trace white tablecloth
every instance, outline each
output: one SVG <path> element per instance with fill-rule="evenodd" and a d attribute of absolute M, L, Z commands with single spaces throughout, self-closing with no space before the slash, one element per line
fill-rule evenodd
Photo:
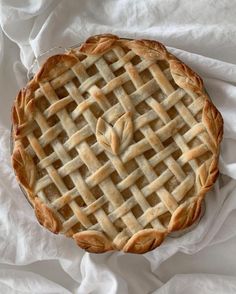
<path fill-rule="evenodd" d="M 114 293 L 156 293 L 160 294 L 165 293 L 236 293 L 236 215 L 235 211 L 236 205 L 236 86 L 236 49 L 236 5 L 234 1 L 158 1 L 154 0 L 144 1 L 123 0 L 113 1 L 67 1 L 25 0 L 19 1 L 1 0 L 0 6 L 0 135 L 0 293 Z M 167 239 L 161 247 L 143 256 L 110 253 L 99 255 L 84 253 L 70 240 L 62 236 L 54 236 L 37 224 L 32 210 L 22 195 L 15 180 L 10 164 L 9 148 L 10 120 L 9 115 L 12 103 L 17 92 L 26 82 L 26 73 L 34 57 L 54 46 L 66 47 L 82 41 L 90 35 L 109 32 L 128 37 L 141 37 L 157 39 L 165 43 L 177 56 L 185 61 L 202 76 L 207 89 L 212 99 L 222 113 L 225 121 L 225 133 L 221 151 L 220 166 L 221 175 L 213 191 L 206 197 L 206 212 L 199 225 L 191 232 L 178 239 Z"/>

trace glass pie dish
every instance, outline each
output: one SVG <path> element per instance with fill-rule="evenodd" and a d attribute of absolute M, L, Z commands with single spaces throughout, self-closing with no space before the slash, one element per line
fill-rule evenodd
<path fill-rule="evenodd" d="M 80 46 L 80 44 L 77 44 L 73 46 L 68 48 L 56 47 L 52 48 L 49 50 L 39 55 L 33 62 L 27 73 L 27 76 L 29 82 L 45 61 L 51 56 L 58 54 L 64 53 L 74 48 L 76 48 Z M 191 231 L 196 227 L 203 215 L 205 211 L 205 203 L 206 202 L 202 201 L 201 208 L 201 212 L 198 218 L 194 223 L 194 224 L 187 228 L 176 232 L 171 232 L 168 236 L 172 238 L 177 238 L 185 234 L 190 231 Z M 30 204 L 32 207 L 32 203 L 29 200 L 27 196 L 26 192 L 23 187 L 19 184 L 20 187 L 23 193 Z M 10 141 L 11 149 L 11 154 L 13 151 L 13 144 L 12 135 L 11 137 L 11 143 Z"/>

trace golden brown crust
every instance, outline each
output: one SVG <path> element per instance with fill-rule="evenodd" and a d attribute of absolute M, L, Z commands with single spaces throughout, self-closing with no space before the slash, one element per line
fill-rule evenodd
<path fill-rule="evenodd" d="M 60 222 L 52 210 L 48 207 L 37 197 L 34 200 L 34 208 L 35 214 L 40 224 L 49 230 L 53 233 L 57 234 L 59 233 L 61 228 L 61 224 Z"/>
<path fill-rule="evenodd" d="M 14 148 L 12 156 L 12 165 L 18 180 L 21 184 L 26 190 L 31 198 L 32 197 L 33 189 L 35 182 L 36 176 L 36 172 L 35 165 L 30 155 L 25 151 L 23 146 L 21 142 L 17 142 L 14 147 Z"/>
<path fill-rule="evenodd" d="M 79 246 L 87 251 L 91 253 L 101 253 L 109 251 L 114 250 L 114 248 L 111 241 L 107 239 L 103 233 L 95 231 L 83 231 L 85 232 L 80 232 L 73 235 L 73 237 L 78 246 Z"/>
<path fill-rule="evenodd" d="M 101 54 L 105 52 L 111 48 L 119 38 L 117 36 L 110 34 L 105 34 L 103 35 L 99 35 L 93 36 L 87 39 L 85 43 L 81 46 L 79 51 L 87 54 L 94 55 Z"/>
<path fill-rule="evenodd" d="M 26 88 L 21 90 L 18 94 L 15 100 L 12 110 L 13 133 L 15 139 L 22 137 L 26 135 L 29 128 L 30 123 L 33 119 L 35 106 L 34 105 L 33 93 L 36 87 L 36 83 L 35 82 L 31 82 Z"/>
<path fill-rule="evenodd" d="M 171 232 L 184 229 L 192 225 L 198 218 L 200 214 L 201 210 L 201 206 L 202 198 L 196 197 L 189 199 L 178 207 L 173 214 L 169 224 L 168 227 L 168 231 Z"/>
<path fill-rule="evenodd" d="M 138 232 L 131 237 L 126 244 L 123 249 L 124 252 L 131 253 L 142 254 L 152 250 L 159 246 L 163 241 L 166 235 L 166 231 L 161 232 L 154 229 L 145 229 Z"/>
<path fill-rule="evenodd" d="M 220 113 L 216 108 L 212 102 L 208 99 L 207 100 L 206 98 L 205 103 L 203 110 L 203 115 L 202 120 L 205 125 L 208 132 L 217 149 L 222 139 L 223 135 L 223 119 Z"/>
<path fill-rule="evenodd" d="M 47 60 L 41 68 L 41 69 L 36 76 L 35 79 L 36 82 L 44 82 L 49 81 L 53 79 L 59 75 L 63 73 L 71 67 L 78 61 L 76 57 L 72 55 L 64 54 L 59 54 L 48 58 Z"/>
<path fill-rule="evenodd" d="M 199 196 L 203 196 L 209 190 L 216 180 L 218 176 L 219 171 L 218 168 L 218 158 L 215 156 L 212 157 L 214 158 L 211 158 L 202 164 L 198 170 L 196 181 L 198 182 L 201 188 L 199 195 Z"/>
<path fill-rule="evenodd" d="M 176 84 L 181 88 L 190 90 L 196 93 L 197 94 L 202 94 L 203 92 L 203 84 L 202 79 L 185 64 L 179 60 L 175 59 L 171 59 L 173 58 L 173 55 L 169 61 L 170 69 L 170 70 Z"/>
<path fill-rule="evenodd" d="M 28 195 L 35 207 L 35 213 L 40 223 L 51 231 L 57 233 L 62 230 L 62 224 L 54 212 L 35 195 L 33 190 L 36 176 L 35 166 L 32 158 L 24 149 L 22 140 L 29 133 L 35 112 L 34 93 L 41 83 L 45 83 L 57 77 L 72 67 L 77 65 L 78 59 L 78 54 L 93 55 L 102 55 L 116 46 L 129 48 L 137 55 L 146 60 L 153 62 L 164 60 L 169 64 L 170 73 L 176 85 L 194 97 L 203 97 L 204 105 L 202 111 L 202 121 L 210 141 L 212 156 L 200 165 L 196 172 L 195 184 L 197 188 L 197 194 L 182 203 L 173 211 L 167 230 L 146 229 L 140 230 L 128 237 L 124 234 L 120 238 L 123 248 L 117 248 L 107 236 L 101 232 L 88 230 L 74 234 L 73 238 L 80 247 L 90 252 L 99 253 L 111 250 L 121 250 L 134 253 L 144 253 L 153 249 L 160 245 L 168 232 L 183 229 L 193 224 L 197 219 L 201 210 L 201 203 L 207 191 L 212 187 L 218 176 L 218 167 L 219 147 L 223 134 L 223 119 L 205 92 L 202 79 L 185 64 L 167 51 L 164 45 L 156 41 L 148 40 L 126 40 L 110 34 L 90 37 L 79 49 L 67 54 L 57 55 L 49 58 L 35 77 L 17 96 L 12 112 L 15 145 L 12 157 L 12 164 L 19 182 L 25 188 Z M 105 151 L 117 156 L 126 151 L 133 140 L 134 124 L 131 113 L 126 112 L 112 125 L 103 118 L 99 118 L 96 127 L 96 133 L 97 141 Z M 196 156 L 189 151 L 184 154 L 194 160 Z M 97 99 L 102 103 L 104 96 L 98 91 Z M 73 230 L 69 229 L 66 233 L 71 236 Z M 134 71 L 133 75 L 138 74 Z"/>
<path fill-rule="evenodd" d="M 125 43 L 128 48 L 133 50 L 136 54 L 146 59 L 154 61 L 159 60 L 163 60 L 168 58 L 168 53 L 164 45 L 159 42 L 151 40 L 131 40 L 133 41 L 128 41 Z"/>

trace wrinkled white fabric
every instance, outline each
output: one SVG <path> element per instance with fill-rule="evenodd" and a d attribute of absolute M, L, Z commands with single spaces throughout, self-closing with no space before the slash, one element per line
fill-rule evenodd
<path fill-rule="evenodd" d="M 0 170 L 0 265 L 23 265 L 37 261 L 55 259 L 59 261 L 62 268 L 74 281 L 76 286 L 72 289 L 68 289 L 37 274 L 16 269 L 0 269 L 0 293 L 93 293 L 97 294 L 130 293 L 180 294 L 187 293 L 236 293 L 236 272 L 233 276 L 197 274 L 176 275 L 166 283 L 161 282 L 156 273 L 161 264 L 177 252 L 193 254 L 236 236 L 236 115 L 236 47 L 236 3 L 230 0 L 214 1 L 163 1 L 159 0 L 141 1 L 126 0 L 108 1 L 103 0 L 97 1 L 88 0 L 84 1 L 28 0 L 0 0 L 0 7 Z M 225 123 L 224 139 L 221 147 L 220 168 L 221 176 L 213 189 L 206 198 L 206 211 L 200 223 L 194 230 L 179 238 L 168 238 L 161 247 L 143 256 L 114 253 L 99 255 L 85 253 L 76 246 L 73 241 L 61 236 L 55 236 L 38 225 L 30 206 L 24 199 L 14 177 L 10 164 L 9 138 L 10 134 L 10 111 L 13 100 L 20 87 L 24 86 L 27 79 L 27 71 L 30 67 L 34 58 L 49 49 L 56 46 L 68 47 L 84 40 L 90 35 L 109 32 L 126 37 L 141 37 L 157 39 L 165 43 L 173 53 L 187 63 L 203 77 L 206 88 L 215 104 L 222 113 Z"/>
<path fill-rule="evenodd" d="M 51 281 L 46 279 L 41 276 L 34 273 L 14 270 L 0 270 L 0 289 L 1 293 L 9 294 L 7 293 L 23 294 L 70 294 L 70 292 L 66 289 L 57 284 L 56 284 Z"/>
<path fill-rule="evenodd" d="M 236 289 L 236 281 L 235 277 L 229 276 L 221 276 L 205 274 L 188 274 L 186 275 L 177 275 L 174 277 L 160 289 L 151 293 L 156 294 L 170 294 L 168 293 L 175 294 L 197 294 L 201 293 L 218 294 L 235 293 Z"/>

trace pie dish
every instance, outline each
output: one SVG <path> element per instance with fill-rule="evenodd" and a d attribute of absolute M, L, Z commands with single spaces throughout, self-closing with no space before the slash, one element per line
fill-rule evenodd
<path fill-rule="evenodd" d="M 15 100 L 12 112 L 14 146 L 12 156 L 12 164 L 17 178 L 34 208 L 39 223 L 54 233 L 61 233 L 73 238 L 79 246 L 90 252 L 99 253 L 111 250 L 121 250 L 132 253 L 144 253 L 158 247 L 170 232 L 181 230 L 193 224 L 200 214 L 202 200 L 217 178 L 218 168 L 219 145 L 223 135 L 223 121 L 221 115 L 211 101 L 204 89 L 202 79 L 181 61 L 174 56 L 159 42 L 150 40 L 129 40 L 106 34 L 91 37 L 79 47 L 62 54 L 54 55 L 48 59 L 29 83 L 19 93 Z"/>

